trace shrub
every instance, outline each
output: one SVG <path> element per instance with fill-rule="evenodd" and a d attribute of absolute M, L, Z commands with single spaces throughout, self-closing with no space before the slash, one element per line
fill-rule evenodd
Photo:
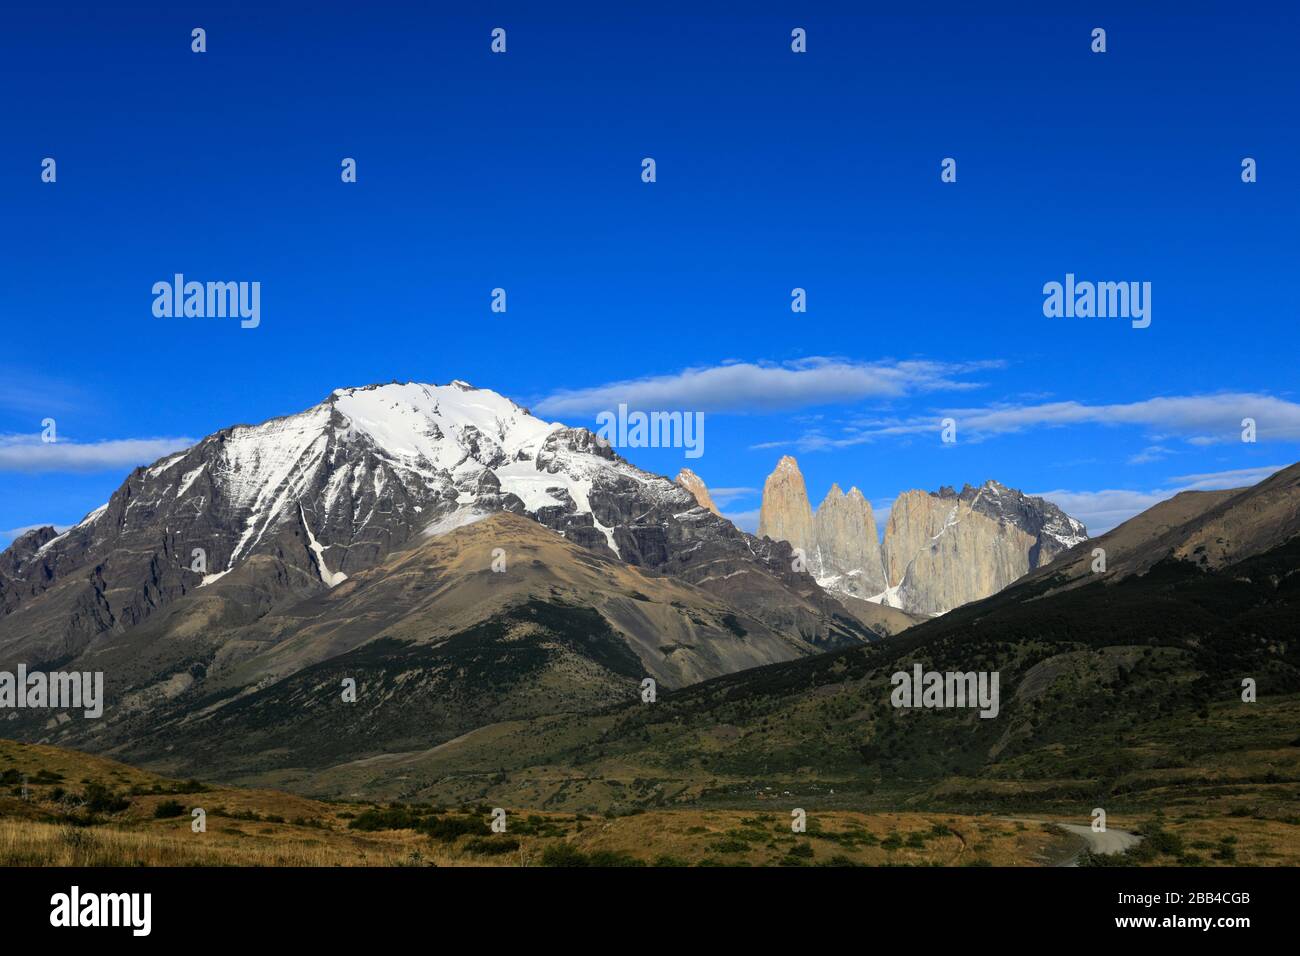
<path fill-rule="evenodd" d="M 743 853 L 749 850 L 749 844 L 742 840 L 728 837 L 715 842 L 709 846 L 709 850 L 716 853 Z"/>
<path fill-rule="evenodd" d="M 130 806 L 130 801 L 120 796 L 102 783 L 95 781 L 90 781 L 86 785 L 82 798 L 87 810 L 93 813 L 114 813 L 124 810 Z"/>
<path fill-rule="evenodd" d="M 365 831 L 404 829 L 415 829 L 421 820 L 404 808 L 395 809 L 391 808 L 382 810 L 368 808 L 349 820 L 349 829 Z"/>
<path fill-rule="evenodd" d="M 185 807 L 179 801 L 173 800 L 166 800 L 156 805 L 154 809 L 154 818 L 172 818 L 184 815 L 186 811 Z"/>
<path fill-rule="evenodd" d="M 542 865 L 549 867 L 636 867 L 645 866 L 644 862 L 626 853 L 601 850 L 586 854 L 569 844 L 558 843 L 547 847 L 542 856 Z"/>
<path fill-rule="evenodd" d="M 542 865 L 548 867 L 584 867 L 588 865 L 586 855 L 579 850 L 565 843 L 558 843 L 547 847 L 542 856 Z"/>
<path fill-rule="evenodd" d="M 419 821 L 415 828 L 438 842 L 451 843 L 463 835 L 484 836 L 492 834 L 490 828 L 483 819 L 476 817 L 428 817 Z"/>
<path fill-rule="evenodd" d="M 519 841 L 512 837 L 501 835 L 494 835 L 490 837 L 473 837 L 467 841 L 464 848 L 467 852 L 487 856 L 502 855 L 519 850 L 520 845 Z"/>

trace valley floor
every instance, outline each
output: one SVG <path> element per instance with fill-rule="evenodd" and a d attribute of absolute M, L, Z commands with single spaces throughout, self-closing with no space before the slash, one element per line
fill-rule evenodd
<path fill-rule="evenodd" d="M 492 806 L 441 807 L 429 804 L 328 802 L 272 790 L 234 788 L 170 780 L 99 757 L 61 749 L 0 741 L 0 866 L 1031 866 L 1125 864 L 1300 865 L 1300 821 L 1199 813 L 1171 816 L 1140 814 L 1111 818 L 1108 834 L 1099 840 L 1084 824 L 1053 814 L 1018 816 L 967 813 L 809 810 L 804 833 L 792 832 L 790 808 L 673 808 L 600 815 L 507 808 L 505 833 L 491 832 Z M 194 809 L 204 810 L 205 832 L 192 830 Z M 1094 858 L 1089 849 L 1128 850 L 1128 854 Z"/>

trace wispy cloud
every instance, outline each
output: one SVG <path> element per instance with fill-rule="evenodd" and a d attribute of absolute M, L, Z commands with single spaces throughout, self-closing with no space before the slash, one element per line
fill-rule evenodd
<path fill-rule="evenodd" d="M 62 438 L 52 443 L 44 443 L 39 435 L 8 434 L 0 436 L 0 471 L 35 472 L 89 472 L 127 469 L 150 463 L 166 455 L 193 445 L 195 440 L 187 437 L 124 439 L 84 443 Z"/>
<path fill-rule="evenodd" d="M 998 404 L 984 407 L 939 409 L 929 415 L 900 418 L 868 418 L 849 421 L 839 433 L 829 435 L 820 430 L 808 430 L 797 438 L 754 446 L 760 448 L 794 446 L 803 451 L 829 450 L 874 442 L 886 438 L 940 432 L 942 418 L 954 418 L 960 440 L 978 441 L 993 436 L 1037 429 L 1090 425 L 1145 428 L 1163 437 L 1178 437 L 1196 446 L 1241 440 L 1243 418 L 1255 420 L 1258 441 L 1300 441 L 1300 404 L 1267 395 L 1251 393 L 1222 393 L 1155 398 L 1127 403 L 1092 405 L 1075 401 L 1034 404 Z"/>
<path fill-rule="evenodd" d="M 1057 490 L 1033 493 L 1052 502 L 1087 525 L 1090 534 L 1096 535 L 1109 530 L 1147 509 L 1184 491 L 1218 490 L 1247 487 L 1267 478 L 1286 465 L 1270 465 L 1251 468 L 1171 477 L 1171 487 L 1147 490 L 1133 490 L 1111 489 L 1096 491 Z"/>
<path fill-rule="evenodd" d="M 710 495 L 715 504 L 720 508 L 738 501 L 759 494 L 759 489 L 752 487 L 721 487 L 719 488 L 709 488 Z"/>
<path fill-rule="evenodd" d="M 1171 449 L 1160 445 L 1150 445 L 1128 459 L 1128 463 L 1133 465 L 1151 463 L 1159 461 L 1173 453 Z"/>
<path fill-rule="evenodd" d="M 1171 481 L 1182 483 L 1180 490 L 1216 490 L 1245 487 L 1257 484 L 1288 465 L 1268 465 L 1249 468 L 1176 476 Z"/>
<path fill-rule="evenodd" d="M 981 370 L 1002 367 L 1002 362 L 947 363 L 926 361 L 885 361 L 868 363 L 823 357 L 813 357 L 793 362 L 777 363 L 732 362 L 714 366 L 690 368 L 674 374 L 619 381 L 591 388 L 557 391 L 535 403 L 535 412 L 558 418 L 589 415 L 625 404 L 632 408 L 647 410 L 683 410 L 719 413 L 767 413 L 849 401 L 894 398 L 910 394 L 981 387 L 982 383 L 961 378 Z"/>
<path fill-rule="evenodd" d="M 8 366 L 0 366 L 0 411 L 7 411 L 33 417 L 33 427 L 45 416 L 60 413 L 84 404 L 89 400 L 83 389 L 75 383 L 63 380 L 34 374 Z"/>
<path fill-rule="evenodd" d="M 723 512 L 723 516 L 738 528 L 749 533 L 756 533 L 760 514 L 759 508 L 745 511 L 733 512 Z"/>

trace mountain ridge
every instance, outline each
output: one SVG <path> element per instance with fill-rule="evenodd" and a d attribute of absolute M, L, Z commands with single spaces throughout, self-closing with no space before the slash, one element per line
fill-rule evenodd
<path fill-rule="evenodd" d="M 964 485 L 960 493 L 947 485 L 936 491 L 911 490 L 900 493 L 889 512 L 883 542 L 879 540 L 872 507 L 854 486 L 846 496 L 835 482 L 814 513 L 796 460 L 788 455 L 781 458 L 764 485 L 758 536 L 787 541 L 806 555 L 813 576 L 830 592 L 923 615 L 935 615 L 996 592 L 1036 567 L 1040 567 L 1088 538 L 1085 526 L 1042 498 L 1029 496 L 989 478 L 979 486 Z"/>

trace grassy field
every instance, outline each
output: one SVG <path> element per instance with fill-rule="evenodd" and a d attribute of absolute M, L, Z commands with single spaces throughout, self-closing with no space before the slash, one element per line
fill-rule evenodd
<path fill-rule="evenodd" d="M 450 807 L 426 803 L 323 801 L 269 789 L 248 789 L 171 780 L 102 758 L 56 748 L 0 741 L 0 866 L 1039 866 L 1056 864 L 1078 855 L 1083 843 L 1052 822 L 1088 822 L 1051 813 L 1035 819 L 968 813 L 808 808 L 805 833 L 792 832 L 790 799 L 783 796 L 746 809 L 691 806 L 592 815 L 507 807 L 507 832 L 490 831 L 491 804 Z M 1112 816 L 1110 826 L 1148 833 L 1143 851 L 1121 860 L 1094 861 L 1126 864 L 1300 865 L 1300 822 L 1259 815 L 1249 806 L 1214 808 L 1201 805 L 1170 814 L 1158 812 Z M 206 831 L 192 831 L 193 809 L 205 810 Z"/>

